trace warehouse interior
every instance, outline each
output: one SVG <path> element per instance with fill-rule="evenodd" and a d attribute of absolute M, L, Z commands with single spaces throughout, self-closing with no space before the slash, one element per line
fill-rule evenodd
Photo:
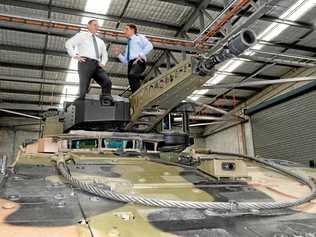
<path fill-rule="evenodd" d="M 300 166 L 312 169 L 316 167 L 316 119 L 316 16 L 316 0 L 105 0 L 0 0 L 0 157 L 6 157 L 11 164 L 23 146 L 45 136 L 45 127 L 50 117 L 62 116 L 66 106 L 74 102 L 79 95 L 79 77 L 76 60 L 69 56 L 65 47 L 65 42 L 77 33 L 85 30 L 89 20 L 96 19 L 100 26 L 99 37 L 105 42 L 109 57 L 104 69 L 112 82 L 112 95 L 123 97 L 132 103 L 134 95 L 131 91 L 128 79 L 128 67 L 120 62 L 113 52 L 113 48 L 125 49 L 128 40 L 121 33 L 128 24 L 135 24 L 138 28 L 138 32 L 146 36 L 152 43 L 154 48 L 148 55 L 141 88 L 145 93 L 142 99 L 146 102 L 147 98 L 145 86 L 162 79 L 184 62 L 199 55 L 214 55 L 227 46 L 242 29 L 248 29 L 256 34 L 256 42 L 243 52 L 217 65 L 200 86 L 190 84 L 173 95 L 165 91 L 159 96 L 172 104 L 173 99 L 189 104 L 194 107 L 192 111 L 182 113 L 175 106 L 168 108 L 155 126 L 156 131 L 179 131 L 187 133 L 194 141 L 193 147 L 214 151 L 235 153 L 243 155 L 294 163 Z M 101 88 L 94 80 L 90 85 L 88 95 L 99 96 Z M 239 236 L 237 235 L 184 235 L 178 236 Z M 99 236 L 124 236 L 112 234 Z M 56 124 L 62 120 L 52 120 Z M 257 234 L 251 236 L 269 236 Z M 293 236 L 291 235 L 272 235 L 276 236 Z"/>
<path fill-rule="evenodd" d="M 217 83 L 231 83 L 313 76 L 315 68 L 315 32 L 315 3 L 311 1 L 279 1 L 261 17 L 251 22 L 249 28 L 255 31 L 259 39 L 257 45 L 253 49 L 254 55 L 250 58 L 246 56 L 231 61 L 220 68 L 215 77 L 210 79 L 202 88 L 195 90 L 190 97 L 201 103 L 214 106 L 231 113 L 241 113 L 245 110 L 308 83 L 303 82 L 253 86 L 227 89 L 207 87 Z M 40 116 L 50 108 L 59 108 L 63 101 L 72 101 L 76 97 L 78 78 L 76 71 L 76 65 L 67 54 L 64 46 L 66 39 L 77 32 L 69 30 L 61 30 L 39 27 L 24 22 L 18 23 L 6 21 L 1 17 L 1 104 L 1 109 L 7 109 L 32 115 Z M 224 10 L 224 1 L 151 1 L 109 1 L 99 6 L 92 1 L 10 1 L 1 1 L 1 14 L 17 16 L 23 19 L 34 18 L 81 25 L 86 23 L 87 19 L 96 18 L 101 22 L 103 28 L 121 30 L 129 22 L 137 24 L 140 32 L 144 34 L 183 39 L 193 39 Z M 199 115 L 205 115 L 207 120 L 192 120 L 191 126 L 196 132 L 202 145 L 244 153 L 253 153 L 255 149 L 249 123 L 234 126 L 218 123 L 217 117 L 222 115 L 208 110 L 200 110 Z M 41 133 L 40 123 L 32 118 L 1 112 L 1 149 L 7 153 L 9 157 L 13 157 L 25 139 L 38 137 Z M 313 135 L 307 140 L 299 138 L 305 136 L 297 133 L 293 129 L 312 132 L 313 124 L 313 109 L 299 110 L 308 105 L 301 104 L 294 108 L 292 114 L 284 112 L 284 136 L 298 135 L 297 140 L 290 141 L 300 147 L 301 142 L 305 143 L 304 150 L 311 155 L 306 154 L 305 160 L 313 159 L 315 148 Z M 185 57 L 190 57 L 191 50 L 160 46 L 151 51 L 148 60 L 148 66 L 144 74 L 147 79 L 155 77 L 177 64 Z M 124 48 L 124 44 L 115 39 L 106 39 L 111 57 L 105 69 L 113 82 L 113 94 L 122 94 L 127 98 L 130 94 L 126 78 L 127 68 L 111 55 L 111 47 L 119 46 Z M 254 7 L 250 5 L 234 16 L 230 24 L 237 25 L 246 20 L 250 13 L 254 11 Z M 277 142 L 283 143 L 279 137 L 275 143 L 267 144 L 262 140 L 258 140 L 258 148 L 267 151 L 260 151 L 262 156 L 279 147 Z M 293 127 L 288 124 L 288 120 L 294 119 L 301 114 L 305 120 Z M 94 83 L 89 93 L 98 94 L 100 89 Z M 211 39 L 214 43 L 224 36 L 219 33 Z M 285 154 L 287 159 L 303 159 L 289 154 Z M 259 127 L 255 130 L 260 134 L 265 127 Z M 313 96 L 311 92 L 310 96 L 309 106 L 312 106 Z M 267 139 L 274 134 L 265 134 Z M 305 112 L 312 113 L 305 117 Z M 64 82 L 75 82 L 69 85 Z M 302 154 L 299 148 L 297 155 Z M 265 126 L 269 126 L 268 121 Z"/>

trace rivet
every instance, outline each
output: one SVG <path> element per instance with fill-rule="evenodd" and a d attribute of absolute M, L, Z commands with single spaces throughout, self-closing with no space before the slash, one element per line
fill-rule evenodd
<path fill-rule="evenodd" d="M 195 188 L 191 190 L 195 193 L 201 193 L 201 191 L 202 190 L 198 189 Z"/>
<path fill-rule="evenodd" d="M 108 234 L 110 237 L 119 237 L 120 235 L 120 234 L 119 230 L 115 227 L 116 228 L 111 229 Z"/>
<path fill-rule="evenodd" d="M 59 193 L 60 194 L 57 194 L 53 197 L 58 200 L 65 199 L 65 196 L 64 195 Z"/>
<path fill-rule="evenodd" d="M 95 196 L 91 197 L 90 198 L 91 201 L 96 201 L 94 202 L 99 201 L 100 201 L 100 198 Z"/>
<path fill-rule="evenodd" d="M 8 199 L 12 201 L 16 201 L 20 199 L 19 195 L 10 195 L 9 194 Z"/>
<path fill-rule="evenodd" d="M 58 202 L 56 206 L 59 208 L 63 208 L 64 207 L 66 203 L 63 201 L 59 201 L 61 202 Z"/>
<path fill-rule="evenodd" d="M 14 180 L 17 181 L 23 180 L 23 178 L 18 176 L 15 176 L 11 178 Z"/>
<path fill-rule="evenodd" d="M 204 212 L 205 215 L 210 216 L 214 216 L 214 212 L 210 210 L 206 209 Z"/>
<path fill-rule="evenodd" d="M 5 202 L 2 206 L 3 209 L 12 209 L 16 207 L 16 205 L 12 203 L 8 202 L 6 204 Z"/>

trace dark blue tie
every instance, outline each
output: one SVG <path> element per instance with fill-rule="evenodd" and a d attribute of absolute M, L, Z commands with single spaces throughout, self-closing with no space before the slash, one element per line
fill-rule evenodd
<path fill-rule="evenodd" d="M 129 37 L 128 41 L 127 52 L 127 60 L 129 63 L 130 59 L 130 44 L 131 40 Z"/>

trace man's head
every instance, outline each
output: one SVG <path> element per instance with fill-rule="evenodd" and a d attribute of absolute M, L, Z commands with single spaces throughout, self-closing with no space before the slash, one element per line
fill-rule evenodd
<path fill-rule="evenodd" d="M 99 25 L 97 20 L 93 19 L 94 20 L 90 20 L 88 23 L 87 27 L 89 31 L 90 32 L 94 34 L 96 34 L 99 29 Z"/>
<path fill-rule="evenodd" d="M 136 35 L 138 30 L 136 25 L 132 24 L 127 24 L 125 28 L 124 29 L 124 33 L 127 38 L 128 38 L 134 35 L 135 33 Z"/>

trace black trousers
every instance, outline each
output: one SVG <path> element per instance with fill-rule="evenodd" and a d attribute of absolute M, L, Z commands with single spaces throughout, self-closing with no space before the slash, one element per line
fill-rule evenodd
<path fill-rule="evenodd" d="M 138 62 L 134 64 L 135 59 L 128 62 L 128 78 L 130 86 L 132 93 L 134 93 L 141 85 L 141 80 L 143 79 L 142 74 L 145 70 L 146 68 L 146 64 L 144 60 L 139 60 Z"/>
<path fill-rule="evenodd" d="M 80 83 L 80 99 L 84 99 L 85 95 L 88 91 L 91 79 L 93 79 L 101 86 L 102 90 L 102 95 L 111 95 L 111 91 L 112 83 L 108 76 L 106 74 L 104 70 L 99 66 L 99 62 L 95 60 L 87 58 L 85 62 L 80 62 L 78 63 L 78 67 Z"/>

